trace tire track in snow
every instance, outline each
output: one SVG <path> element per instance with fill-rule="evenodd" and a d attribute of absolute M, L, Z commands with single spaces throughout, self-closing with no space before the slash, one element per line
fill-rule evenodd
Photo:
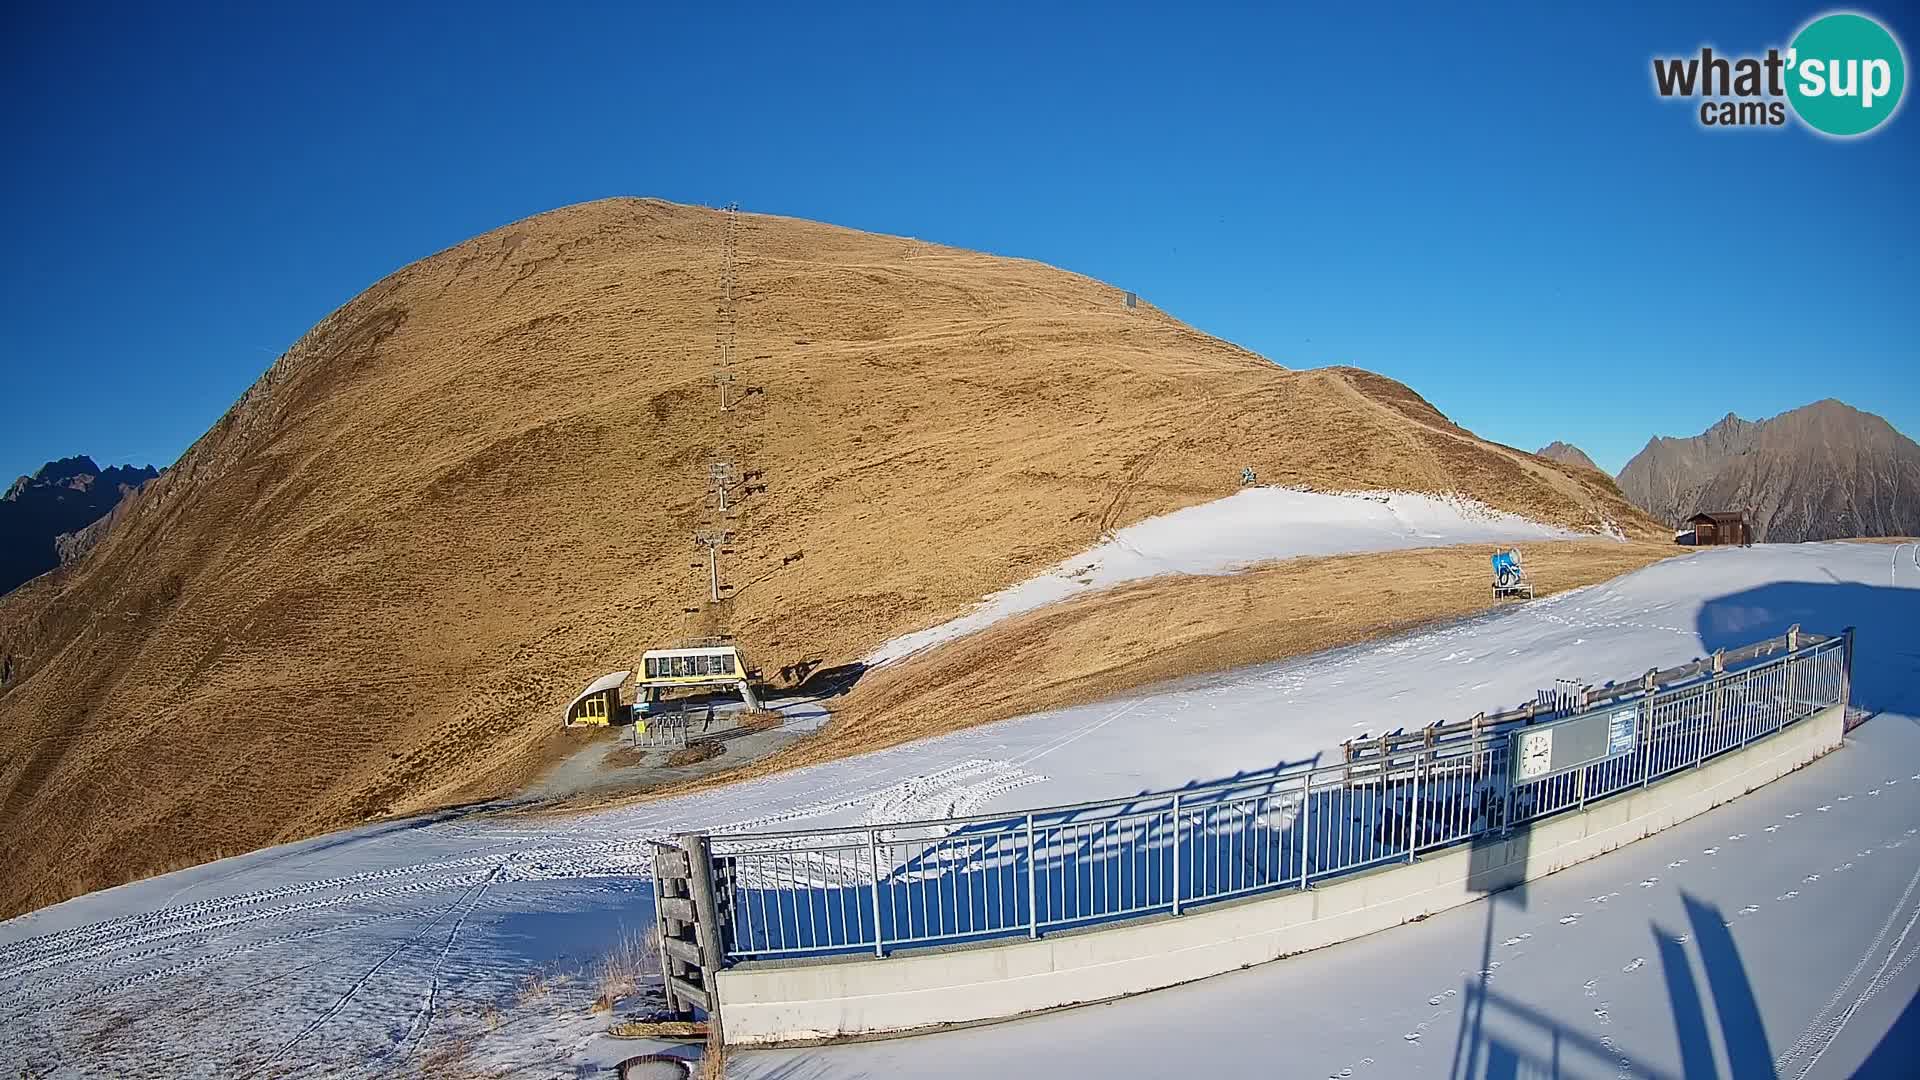
<path fill-rule="evenodd" d="M 418 942 L 466 899 L 464 894 L 460 901 L 439 913 L 426 925 L 395 946 L 362 975 L 325 1010 L 297 1034 L 260 1062 L 244 1076 L 249 1078 L 258 1076 L 268 1067 L 342 1011 L 353 998 L 371 981 L 375 974 L 397 955 Z M 477 893 L 493 881 L 497 874 L 491 874 L 470 888 Z"/>
<path fill-rule="evenodd" d="M 181 948 L 220 940 L 207 936 L 218 930 L 241 927 L 359 902 L 372 903 L 421 895 L 446 889 L 470 887 L 474 882 L 472 874 L 390 887 L 375 894 L 350 894 L 209 922 L 162 929 L 118 943 L 93 946 L 83 954 L 44 959 L 12 972 L 0 972 L 0 976 L 15 979 L 5 997 L 20 997 L 122 966 L 159 958 Z M 100 960 L 29 983 L 19 982 L 18 975 L 91 959 Z M 373 916 L 347 924 L 361 925 L 380 920 L 386 916 Z M 170 944 L 136 950 L 137 946 L 158 941 Z"/>
<path fill-rule="evenodd" d="M 1826 1003 L 1794 1042 L 1775 1059 L 1776 1072 L 1783 1072 L 1799 1058 L 1812 1054 L 1816 1057 L 1837 1035 L 1845 1021 L 1834 1017 L 1834 1012 L 1858 978 L 1882 947 L 1920 885 L 1920 870 L 1917 870 L 1883 925 L 1857 963 Z M 1804 1076 L 1812 1066 L 1810 1062 L 1798 1075 Z M 1850 1016 L 1854 1008 L 1849 1008 L 1845 1015 Z M 1920 910 L 1916 910 L 1915 917 L 1920 919 Z M 1911 919 L 1908 924 L 1909 931 L 1913 924 Z M 1907 934 L 1903 929 L 1902 941 Z"/>
<path fill-rule="evenodd" d="M 489 886 L 499 878 L 501 872 L 497 870 L 483 881 L 450 931 L 446 942 L 435 959 L 428 990 L 421 1007 L 401 1039 L 385 1053 L 366 1063 L 362 1070 L 369 1072 L 398 1053 L 405 1057 L 411 1054 L 411 1046 L 423 1044 L 431 1027 L 442 971 L 462 928 L 480 902 Z M 419 1033 L 417 1043 L 415 1037 L 416 1028 Z"/>

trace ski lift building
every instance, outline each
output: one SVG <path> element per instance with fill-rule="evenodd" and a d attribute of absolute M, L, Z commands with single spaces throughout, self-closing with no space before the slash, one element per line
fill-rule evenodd
<path fill-rule="evenodd" d="M 636 685 L 635 706 L 645 713 L 662 693 L 673 690 L 693 688 L 725 688 L 735 690 L 749 709 L 758 710 L 760 705 L 751 683 L 756 674 L 738 648 L 727 643 L 680 648 L 648 650 L 644 653 Z"/>

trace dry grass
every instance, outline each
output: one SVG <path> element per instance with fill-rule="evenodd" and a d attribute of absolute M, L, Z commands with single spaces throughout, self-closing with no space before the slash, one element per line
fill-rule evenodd
<path fill-rule="evenodd" d="M 637 992 L 643 986 L 660 978 L 657 931 L 650 927 L 643 932 L 623 928 L 611 950 L 593 964 L 592 975 L 598 993 L 592 1008 L 596 1011 L 611 1011 L 620 1000 Z"/>
<path fill-rule="evenodd" d="M 629 766 L 646 764 L 655 748 L 626 744 L 608 752 L 601 760 L 608 766 Z"/>
<path fill-rule="evenodd" d="M 628 1021 L 615 1024 L 609 1028 L 609 1034 L 625 1038 L 650 1038 L 681 1039 L 698 1038 L 706 1033 L 707 1025 L 703 1022 L 669 1021 Z"/>
<path fill-rule="evenodd" d="M 551 998 L 554 988 L 554 981 L 547 972 L 535 970 L 523 976 L 515 996 L 515 1006 L 522 1009 L 543 1004 Z"/>
<path fill-rule="evenodd" d="M 716 741 L 705 741 L 691 744 L 685 747 L 675 750 L 667 756 L 665 764 L 670 767 L 688 766 L 708 761 L 721 756 L 725 749 L 723 745 Z"/>
<path fill-rule="evenodd" d="M 393 273 L 304 335 L 169 472 L 143 489 L 85 560 L 0 598 L 0 647 L 19 667 L 0 707 L 0 917 L 205 857 L 512 790 L 576 745 L 556 711 L 581 685 L 655 645 L 726 624 L 761 668 L 849 662 L 886 638 L 941 621 L 1133 521 L 1231 493 L 1244 465 L 1272 484 L 1457 491 L 1550 521 L 1658 533 L 1607 481 L 1473 438 L 1397 382 L 1348 369 L 1290 372 L 1151 309 L 1127 310 L 1119 289 L 1040 265 L 770 216 L 742 218 L 737 292 L 739 407 L 721 417 L 708 376 L 716 328 L 722 214 L 652 201 L 614 200 L 558 210 L 486 234 Z M 703 586 L 687 539 L 703 514 L 698 477 L 716 453 L 759 473 L 740 507 L 723 610 L 681 614 Z"/>
<path fill-rule="evenodd" d="M 514 1074 L 512 1069 L 486 1069 L 472 1059 L 479 1045 L 476 1039 L 447 1040 L 425 1055 L 413 1068 L 412 1075 L 420 1080 L 504 1080 Z"/>
<path fill-rule="evenodd" d="M 777 711 L 762 709 L 762 710 L 744 712 L 738 726 L 746 730 L 754 732 L 763 732 L 777 729 L 784 724 L 785 717 Z"/>

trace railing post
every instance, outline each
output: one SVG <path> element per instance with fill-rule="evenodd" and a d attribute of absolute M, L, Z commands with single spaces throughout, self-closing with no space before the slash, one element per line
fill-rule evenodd
<path fill-rule="evenodd" d="M 1850 706 L 1851 696 L 1852 674 L 1854 651 L 1855 627 L 1849 626 L 1843 630 L 1843 652 L 1841 705 L 1844 725 L 1846 707 Z"/>
<path fill-rule="evenodd" d="M 1303 891 L 1308 887 L 1309 879 L 1308 861 L 1310 852 L 1308 835 L 1311 823 L 1310 813 L 1312 789 L 1312 773 L 1310 769 L 1303 777 L 1303 785 L 1301 811 L 1296 820 L 1296 827 L 1300 835 L 1299 849 L 1300 853 L 1300 887 Z"/>
<path fill-rule="evenodd" d="M 1795 687 L 1795 655 L 1790 651 L 1783 661 L 1784 680 L 1788 707 L 1788 722 L 1799 717 L 1800 710 Z"/>
<path fill-rule="evenodd" d="M 1421 820 L 1420 807 L 1420 758 L 1416 757 L 1414 761 L 1411 795 L 1408 811 L 1408 838 L 1407 863 L 1414 862 L 1418 845 L 1419 825 Z"/>
<path fill-rule="evenodd" d="M 1658 680 L 1657 669 L 1650 668 L 1642 678 L 1644 704 L 1639 729 L 1639 744 L 1637 752 L 1640 759 L 1641 775 L 1640 785 L 1643 789 L 1650 784 L 1653 751 L 1651 737 L 1654 729 Z"/>
<path fill-rule="evenodd" d="M 1172 812 L 1173 835 L 1172 840 L 1172 914 L 1176 916 L 1181 915 L 1181 858 L 1183 825 L 1181 819 L 1181 794 L 1177 792 L 1173 795 Z"/>
<path fill-rule="evenodd" d="M 1705 713 L 1698 737 L 1693 740 L 1693 768 L 1698 769 L 1703 764 L 1707 748 L 1711 742 L 1713 730 L 1719 722 L 1721 709 L 1720 678 L 1717 673 L 1710 677 L 1710 682 L 1704 700 L 1706 704 Z M 1716 666 L 1720 655 L 1716 653 Z"/>
<path fill-rule="evenodd" d="M 1517 786 L 1513 783 L 1512 766 L 1510 762 L 1504 784 L 1505 788 L 1502 837 L 1510 835 L 1513 826 L 1517 800 Z"/>
<path fill-rule="evenodd" d="M 1512 736 L 1510 732 L 1494 736 L 1507 742 L 1506 751 L 1497 757 L 1504 765 L 1504 775 L 1501 781 L 1503 792 L 1502 828 L 1501 833 L 1503 838 L 1510 835 L 1513 827 L 1516 804 L 1516 787 L 1513 776 L 1515 769 L 1513 758 Z"/>
<path fill-rule="evenodd" d="M 1740 723 L 1740 747 L 1745 748 L 1752 738 L 1753 718 L 1752 702 L 1754 697 L 1753 686 L 1754 680 L 1764 673 L 1764 667 L 1752 667 L 1742 673 L 1744 703 Z"/>
<path fill-rule="evenodd" d="M 885 957 L 880 896 L 880 886 L 881 878 L 877 842 L 877 828 L 869 828 L 869 851 L 872 874 L 872 905 L 875 935 L 874 949 L 876 957 Z"/>
<path fill-rule="evenodd" d="M 1652 768 L 1653 746 L 1651 738 L 1653 729 L 1654 699 L 1650 696 L 1645 699 L 1645 705 L 1639 735 L 1639 744 L 1637 748 L 1641 775 L 1639 786 L 1643 788 L 1649 786 Z"/>
<path fill-rule="evenodd" d="M 1587 802 L 1588 775 L 1592 766 L 1590 764 L 1581 767 L 1578 778 L 1578 808 L 1583 810 Z"/>
<path fill-rule="evenodd" d="M 1037 882 L 1036 877 L 1036 850 L 1033 812 L 1026 815 L 1025 827 L 1028 859 L 1027 866 L 1027 889 L 1029 905 L 1029 938 L 1038 938 Z"/>

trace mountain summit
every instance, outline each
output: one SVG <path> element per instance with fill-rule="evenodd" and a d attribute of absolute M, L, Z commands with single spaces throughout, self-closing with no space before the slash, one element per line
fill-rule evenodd
<path fill-rule="evenodd" d="M 1536 451 L 1536 456 L 1561 463 L 1578 467 L 1604 474 L 1602 470 L 1578 447 L 1562 441 L 1555 441 Z"/>
<path fill-rule="evenodd" d="M 1783 542 L 1859 536 L 1913 535 L 1920 532 L 1920 446 L 1877 416 L 1829 398 L 1756 423 L 1730 414 L 1692 438 L 1654 437 L 1619 475 L 1620 488 L 1637 506 L 1673 525 L 1698 512 L 1747 510 L 1751 514 L 1757 540 Z"/>

